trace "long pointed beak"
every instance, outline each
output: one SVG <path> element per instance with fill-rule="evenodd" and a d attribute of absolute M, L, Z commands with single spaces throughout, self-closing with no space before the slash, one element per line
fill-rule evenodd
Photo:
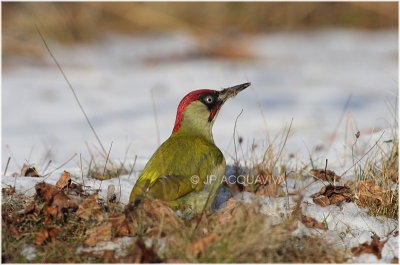
<path fill-rule="evenodd" d="M 219 92 L 219 96 L 218 99 L 223 103 L 228 99 L 235 96 L 240 92 L 252 84 L 249 82 L 247 83 L 245 83 L 224 89 Z"/>

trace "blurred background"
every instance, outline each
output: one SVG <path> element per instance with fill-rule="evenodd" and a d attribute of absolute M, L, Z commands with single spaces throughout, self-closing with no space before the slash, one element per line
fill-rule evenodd
<path fill-rule="evenodd" d="M 173 128 L 177 104 L 186 93 L 199 89 L 218 89 L 250 81 L 253 85 L 225 105 L 214 126 L 214 140 L 229 160 L 233 158 L 234 150 L 232 135 L 235 120 L 243 108 L 237 123 L 237 134 L 243 138 L 244 154 L 256 145 L 262 148 L 273 141 L 278 141 L 286 135 L 283 131 L 293 121 L 287 148 L 287 159 L 301 160 L 308 157 L 310 152 L 316 152 L 323 164 L 328 157 L 331 164 L 339 160 L 357 130 L 363 135 L 397 127 L 398 63 L 398 4 L 394 2 L 300 2 L 290 3 L 268 2 L 264 3 L 230 2 L 175 3 L 131 2 L 116 3 L 52 2 L 2 2 L 2 165 L 11 157 L 10 169 L 17 170 L 26 162 L 36 163 L 40 169 L 50 159 L 56 164 L 60 164 L 76 153 L 89 160 L 87 145 L 96 150 L 97 143 L 62 76 L 46 50 L 36 30 L 37 25 L 66 73 L 106 148 L 112 144 L 111 158 L 118 159 L 138 157 L 139 167 L 143 165 L 161 142 L 169 136 Z M 71 162 L 71 166 L 79 165 L 76 159 Z M 333 141 L 338 142 L 336 148 L 331 146 Z"/>

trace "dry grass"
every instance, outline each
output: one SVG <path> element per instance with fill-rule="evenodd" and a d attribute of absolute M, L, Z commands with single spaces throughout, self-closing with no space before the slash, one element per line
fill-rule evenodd
<path fill-rule="evenodd" d="M 258 207 L 254 205 L 241 203 L 231 198 L 225 211 L 217 214 L 211 213 L 204 215 L 196 230 L 197 216 L 189 220 L 182 218 L 177 218 L 173 213 L 164 203 L 159 201 L 147 202 L 135 209 L 131 208 L 124 212 L 128 221 L 135 230 L 131 236 L 143 240 L 152 239 L 155 245 L 157 260 L 165 262 L 227 262 L 263 262 L 316 262 L 320 263 L 333 262 L 345 262 L 348 254 L 335 248 L 328 242 L 321 238 L 311 236 L 298 237 L 291 234 L 297 227 L 297 221 L 296 216 L 289 217 L 278 225 L 272 225 L 264 215 L 260 213 Z M 36 246 L 37 256 L 29 262 L 41 263 L 94 262 L 106 262 L 104 254 L 78 255 L 75 252 L 78 246 L 84 246 L 88 230 L 101 224 L 94 220 L 87 222 L 80 219 L 73 214 L 69 214 L 67 222 L 56 222 L 50 225 L 60 229 L 55 242 L 50 242 L 43 246 Z M 43 221 L 39 216 L 38 220 L 26 220 L 18 226 L 24 236 L 20 240 L 15 239 L 3 220 L 2 249 L 2 256 L 3 262 L 28 262 L 21 252 L 25 246 L 32 246 L 39 231 L 44 227 Z M 161 251 L 158 243 L 163 239 L 167 239 L 165 249 Z M 108 219 L 111 211 L 105 210 L 104 214 Z M 128 255 L 116 261 L 123 262 Z M 135 246 L 127 248 L 133 250 Z M 3 209 L 8 208 L 4 204 Z"/>
<path fill-rule="evenodd" d="M 399 142 L 396 134 L 394 134 L 393 139 L 387 142 L 378 143 L 378 148 L 368 157 L 364 163 L 356 167 L 355 174 L 356 180 L 356 184 L 365 181 L 371 181 L 371 183 L 375 184 L 375 189 L 373 190 L 360 185 L 355 189 L 356 198 L 355 202 L 361 207 L 368 208 L 370 214 L 374 216 L 382 215 L 391 218 L 398 219 L 399 201 L 399 183 L 398 166 L 399 162 L 398 153 L 398 148 Z"/>

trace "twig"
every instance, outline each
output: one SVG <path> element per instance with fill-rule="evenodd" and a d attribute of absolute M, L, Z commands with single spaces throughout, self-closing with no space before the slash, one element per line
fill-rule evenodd
<path fill-rule="evenodd" d="M 112 141 L 109 149 L 109 150 L 107 154 L 106 161 L 104 166 L 103 173 L 102 175 L 104 176 L 108 160 L 109 160 L 109 156 L 111 151 L 113 142 Z M 99 187 L 99 191 L 102 185 L 103 178 L 102 177 L 101 182 Z"/>
<path fill-rule="evenodd" d="M 17 168 L 22 168 L 22 166 L 18 164 L 12 151 L 11 150 L 10 146 L 8 144 L 6 145 L 6 149 L 7 149 L 9 153 L 12 158 L 12 162 L 13 161 Z"/>
<path fill-rule="evenodd" d="M 157 111 L 155 101 L 155 97 L 153 91 L 153 89 L 150 89 L 151 97 L 152 101 L 152 105 L 153 111 L 155 122 L 156 127 L 157 141 L 158 146 L 160 146 L 160 135 L 158 121 Z"/>
<path fill-rule="evenodd" d="M 136 164 L 137 159 L 137 155 L 135 155 L 134 163 L 133 164 L 128 175 L 128 181 L 133 171 Z"/>
<path fill-rule="evenodd" d="M 43 176 L 44 177 L 45 177 L 49 175 L 50 175 L 56 171 L 57 170 L 61 168 L 71 161 L 77 154 L 75 152 L 72 157 L 65 162 L 63 164 L 56 168 L 52 171 Z M 45 180 L 47 178 L 44 178 L 44 179 Z"/>
<path fill-rule="evenodd" d="M 235 168 L 237 176 L 239 174 L 239 170 L 238 170 L 239 165 L 237 155 L 236 140 L 236 136 L 235 138 L 237 123 L 238 119 L 241 115 L 243 112 L 243 108 L 236 118 L 234 126 L 233 137 L 234 146 L 235 154 Z"/>
<path fill-rule="evenodd" d="M 285 139 L 281 149 L 280 150 L 280 151 L 274 163 L 274 167 L 275 166 L 279 159 L 286 144 L 288 137 L 288 136 L 290 132 L 293 120 L 293 119 L 292 117 L 286 136 L 285 137 Z"/>
<path fill-rule="evenodd" d="M 378 143 L 383 136 L 385 132 L 384 130 L 379 138 L 371 148 L 357 161 L 354 163 L 353 164 L 350 168 L 345 171 L 340 177 L 342 177 L 351 169 L 357 164 L 372 150 Z"/>
<path fill-rule="evenodd" d="M 11 157 L 8 157 L 8 158 L 5 169 L 3 176 L 5 176 L 7 172 L 8 167 L 11 159 Z"/>
<path fill-rule="evenodd" d="M 120 179 L 120 172 L 118 168 L 117 173 L 119 185 L 119 196 L 118 203 L 120 202 L 122 194 L 122 191 Z"/>
<path fill-rule="evenodd" d="M 264 125 L 266 132 L 267 139 L 268 143 L 270 142 L 269 131 L 265 116 L 265 114 L 264 114 L 262 106 L 259 100 L 259 98 L 253 86 L 251 86 L 251 88 L 255 96 L 256 101 L 258 106 L 263 119 Z"/>
<path fill-rule="evenodd" d="M 84 182 L 83 169 L 82 157 L 80 153 L 80 162 L 81 174 L 83 186 L 85 186 Z"/>
<path fill-rule="evenodd" d="M 43 173 L 41 174 L 45 174 L 45 173 L 49 167 L 52 162 L 52 160 L 49 160 L 45 168 L 43 169 Z"/>
<path fill-rule="evenodd" d="M 37 25 L 35 24 L 36 29 L 45 46 L 51 57 L 57 66 L 59 70 L 64 78 L 73 94 L 75 99 L 85 118 L 88 124 L 95 136 L 104 153 L 106 154 L 107 153 L 100 139 L 90 121 L 82 105 L 81 104 L 79 99 L 74 89 L 68 79 L 62 68 L 51 51 L 48 45 L 39 29 Z"/>
<path fill-rule="evenodd" d="M 352 97 L 352 94 L 350 94 L 343 108 L 343 110 L 337 124 L 336 125 L 334 132 L 330 140 L 329 144 L 327 148 L 327 150 L 326 157 L 336 137 L 337 132 L 340 125 L 346 113 L 346 111 L 348 107 Z"/>

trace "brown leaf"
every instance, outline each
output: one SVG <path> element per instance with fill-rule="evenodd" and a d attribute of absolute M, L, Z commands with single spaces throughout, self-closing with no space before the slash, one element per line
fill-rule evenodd
<path fill-rule="evenodd" d="M 39 233 L 36 238 L 34 243 L 39 246 L 44 244 L 48 242 L 50 240 L 53 244 L 59 231 L 59 229 L 57 228 L 43 228 Z"/>
<path fill-rule="evenodd" d="M 186 247 L 186 251 L 190 253 L 196 257 L 202 252 L 203 252 L 205 248 L 206 248 L 213 243 L 218 236 L 215 232 L 213 232 L 209 234 L 192 242 Z"/>
<path fill-rule="evenodd" d="M 152 263 L 161 262 L 161 260 L 156 254 L 153 248 L 153 245 L 151 248 L 147 248 L 144 243 L 142 239 L 138 239 L 135 244 L 132 252 L 126 256 L 126 257 L 119 260 L 120 263 Z"/>
<path fill-rule="evenodd" d="M 361 203 L 367 203 L 368 201 L 372 201 L 376 203 L 381 203 L 383 194 L 381 190 L 380 186 L 369 180 L 362 180 L 357 183 L 355 188 L 358 198 Z"/>
<path fill-rule="evenodd" d="M 57 180 L 56 187 L 60 189 L 64 189 L 68 187 L 71 183 L 70 173 L 66 171 L 65 170 L 58 181 Z"/>
<path fill-rule="evenodd" d="M 126 217 L 124 214 L 120 214 L 115 212 L 110 215 L 109 220 L 112 224 L 112 226 L 115 231 L 115 233 L 117 237 L 128 236 L 131 232 L 131 228 L 129 224 L 126 219 Z"/>
<path fill-rule="evenodd" d="M 35 185 L 36 192 L 39 197 L 43 197 L 44 198 L 46 202 L 50 203 L 52 201 L 55 194 L 59 193 L 59 191 L 54 185 L 48 184 L 44 182 L 42 182 Z"/>
<path fill-rule="evenodd" d="M 11 223 L 8 227 L 8 228 L 10 231 L 13 237 L 18 240 L 19 239 L 23 236 L 22 235 L 18 229 L 12 224 Z"/>
<path fill-rule="evenodd" d="M 21 172 L 21 176 L 34 177 L 40 177 L 40 176 L 37 171 L 35 167 L 30 165 L 24 164 L 22 169 Z"/>
<path fill-rule="evenodd" d="M 2 188 L 2 193 L 6 195 L 10 195 L 14 194 L 16 190 L 14 189 L 16 188 L 9 185 L 7 186 L 10 186 L 6 188 Z"/>
<path fill-rule="evenodd" d="M 315 198 L 314 197 L 313 202 L 323 207 L 328 206 L 326 205 L 330 205 L 330 201 L 328 197 L 324 197 L 320 198 Z"/>
<path fill-rule="evenodd" d="M 310 196 L 313 198 L 314 203 L 315 203 L 321 206 L 325 206 L 345 201 L 350 201 L 353 197 L 349 188 L 344 186 L 337 186 L 330 185 L 326 186 L 323 186 L 320 191 Z M 317 197 L 322 196 L 324 197 L 319 198 Z"/>
<path fill-rule="evenodd" d="M 352 253 L 356 256 L 360 256 L 362 254 L 370 253 L 375 255 L 378 259 L 381 259 L 381 252 L 384 245 L 388 240 L 389 239 L 383 240 L 385 241 L 380 241 L 380 239 L 378 236 L 374 235 L 371 243 L 366 242 L 358 246 L 351 249 Z"/>
<path fill-rule="evenodd" d="M 43 245 L 48 238 L 49 238 L 49 234 L 46 228 L 43 228 L 39 233 L 36 238 L 34 242 L 35 244 L 39 246 Z"/>
<path fill-rule="evenodd" d="M 115 186 L 111 184 L 111 185 L 108 186 L 107 193 L 107 202 L 111 202 L 111 203 L 115 202 L 116 198 L 115 191 Z"/>
<path fill-rule="evenodd" d="M 71 183 L 69 187 L 70 190 L 74 191 L 78 194 L 83 194 L 83 188 L 81 184 Z"/>
<path fill-rule="evenodd" d="M 59 229 L 57 228 L 50 228 L 48 231 L 49 236 L 52 243 L 54 243 L 56 239 L 57 233 L 58 235 Z"/>
<path fill-rule="evenodd" d="M 111 229 L 112 225 L 112 224 L 108 222 L 100 226 L 95 227 L 87 231 L 88 236 L 89 236 L 87 240 L 85 242 L 87 245 L 92 246 L 99 242 L 106 241 L 110 241 L 112 237 Z"/>
<path fill-rule="evenodd" d="M 157 200 L 147 201 L 147 200 L 142 203 L 138 208 L 144 207 L 143 208 L 147 214 L 148 213 L 152 218 L 154 218 L 160 220 L 164 218 L 165 222 L 176 227 L 178 226 L 178 222 L 175 217 L 173 210 L 163 201 L 156 199 Z"/>
<path fill-rule="evenodd" d="M 60 212 L 62 209 L 66 209 L 70 208 L 74 209 L 78 207 L 68 196 L 61 192 L 58 193 L 53 196 L 52 206 L 58 207 L 57 208 Z"/>
<path fill-rule="evenodd" d="M 91 219 L 95 219 L 100 222 L 101 221 L 102 221 L 104 217 L 101 211 L 101 206 L 97 203 L 98 195 L 96 192 L 95 194 L 91 195 L 79 205 L 77 212 L 76 210 L 76 215 L 81 218 L 87 220 Z"/>
<path fill-rule="evenodd" d="M 37 208 L 34 202 L 31 203 L 25 208 L 24 213 L 26 215 L 34 212 L 38 209 Z"/>
<path fill-rule="evenodd" d="M 302 214 L 301 221 L 306 227 L 311 228 L 319 228 L 317 229 L 327 230 L 326 225 L 316 220 L 315 219 L 305 215 L 303 215 Z"/>
<path fill-rule="evenodd" d="M 311 176 L 318 180 L 326 181 L 330 182 L 339 181 L 341 177 L 336 175 L 334 171 L 330 170 L 320 169 L 311 169 L 309 173 Z"/>

